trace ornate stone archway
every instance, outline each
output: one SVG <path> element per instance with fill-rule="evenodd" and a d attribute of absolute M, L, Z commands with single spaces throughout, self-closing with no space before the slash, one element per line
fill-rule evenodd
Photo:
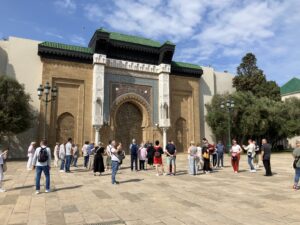
<path fill-rule="evenodd" d="M 58 143 L 63 143 L 67 141 L 68 138 L 73 138 L 74 140 L 75 126 L 75 122 L 74 117 L 71 113 L 65 112 L 58 117 L 57 122 L 56 141 L 60 142 Z"/>

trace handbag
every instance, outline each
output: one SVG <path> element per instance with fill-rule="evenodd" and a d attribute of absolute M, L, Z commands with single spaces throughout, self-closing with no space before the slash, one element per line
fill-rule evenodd
<path fill-rule="evenodd" d="M 209 155 L 206 151 L 203 155 L 204 160 L 205 159 L 209 159 Z"/>

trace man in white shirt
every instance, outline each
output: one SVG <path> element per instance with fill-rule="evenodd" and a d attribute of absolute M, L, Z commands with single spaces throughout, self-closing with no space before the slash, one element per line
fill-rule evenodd
<path fill-rule="evenodd" d="M 60 166 L 60 172 L 65 172 L 65 145 L 62 143 L 59 148 L 59 157 L 61 165 Z"/>
<path fill-rule="evenodd" d="M 248 164 L 250 168 L 250 172 L 256 172 L 255 167 L 254 169 L 253 162 L 252 162 L 255 152 L 255 148 L 256 148 L 255 144 L 254 144 L 252 139 L 249 139 L 248 142 L 249 145 L 247 146 L 244 145 L 243 147 L 246 151 L 247 149 L 248 160 Z"/>
<path fill-rule="evenodd" d="M 33 168 L 37 169 L 36 170 L 36 194 L 39 194 L 40 192 L 40 179 L 43 171 L 46 178 L 46 188 L 45 192 L 47 193 L 50 192 L 50 179 L 51 159 L 51 152 L 49 147 L 47 147 L 47 142 L 46 140 L 42 140 L 40 143 L 40 147 L 36 149 L 35 153 L 33 157 Z"/>
<path fill-rule="evenodd" d="M 116 142 L 114 141 L 111 142 L 111 147 L 109 151 L 110 151 L 111 157 L 112 176 L 112 183 L 113 185 L 118 184 L 120 183 L 117 181 L 116 181 L 115 177 L 117 173 L 119 166 L 120 161 L 117 156 L 118 155 L 118 151 L 116 147 Z"/>
<path fill-rule="evenodd" d="M 66 172 L 70 172 L 71 159 L 72 155 L 72 138 L 68 138 L 68 142 L 67 142 L 65 147 L 66 149 L 66 166 L 65 170 Z"/>

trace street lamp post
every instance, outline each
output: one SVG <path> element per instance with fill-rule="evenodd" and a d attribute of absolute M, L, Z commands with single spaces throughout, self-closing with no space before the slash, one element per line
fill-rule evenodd
<path fill-rule="evenodd" d="M 56 100 L 58 90 L 57 89 L 56 85 L 53 86 L 55 87 L 51 87 L 48 81 L 47 81 L 44 87 L 43 86 L 41 83 L 37 90 L 38 94 L 40 100 L 45 103 L 45 108 L 44 129 L 44 137 L 46 140 L 46 131 L 47 119 L 48 103 L 49 103 Z M 51 99 L 49 99 L 49 96 L 51 90 Z M 45 94 L 45 98 L 41 98 L 43 97 L 43 94 Z"/>
<path fill-rule="evenodd" d="M 234 101 L 230 99 L 229 99 L 225 102 L 227 103 L 223 102 L 222 102 L 220 106 L 222 110 L 223 109 L 226 109 L 226 111 L 228 115 L 228 145 L 227 143 L 228 152 L 230 155 L 231 141 L 231 112 L 235 105 L 234 106 Z"/>

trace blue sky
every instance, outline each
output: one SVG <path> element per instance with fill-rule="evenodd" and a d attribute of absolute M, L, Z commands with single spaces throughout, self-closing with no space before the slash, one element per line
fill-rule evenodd
<path fill-rule="evenodd" d="M 44 41 L 45 40 L 86 46 L 96 28 L 103 27 L 107 30 L 148 37 L 163 42 L 168 39 L 176 44 L 175 60 L 190 62 L 205 66 L 210 65 L 220 71 L 227 70 L 234 73 L 243 56 L 248 52 L 252 52 L 257 56 L 258 64 L 264 71 L 268 79 L 277 81 L 280 86 L 293 77 L 300 77 L 300 44 L 299 40 L 300 34 L 300 0 L 294 0 L 178 0 L 118 0 L 112 1 L 104 0 L 1 0 L 0 15 L 0 38 L 11 36 L 21 37 Z"/>

